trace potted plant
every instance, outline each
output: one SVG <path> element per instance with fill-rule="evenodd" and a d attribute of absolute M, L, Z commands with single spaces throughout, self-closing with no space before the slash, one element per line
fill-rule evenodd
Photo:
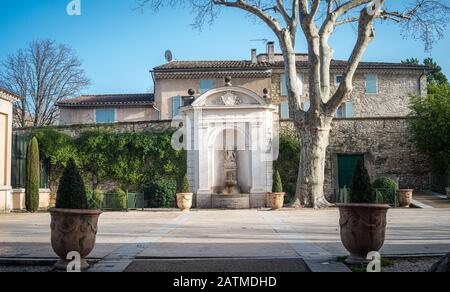
<path fill-rule="evenodd" d="M 409 208 L 412 203 L 413 195 L 413 189 L 399 189 L 397 193 L 397 196 L 400 207 Z"/>
<path fill-rule="evenodd" d="M 272 209 L 273 210 L 278 210 L 283 208 L 284 202 L 285 192 L 283 192 L 283 187 L 280 175 L 278 170 L 275 170 L 274 174 L 273 183 L 273 192 L 268 194 L 268 207 Z"/>
<path fill-rule="evenodd" d="M 389 205 L 375 204 L 376 200 L 376 195 L 373 191 L 369 176 L 362 160 L 358 160 L 355 172 L 353 176 L 352 187 L 350 194 L 350 204 L 337 204 L 340 214 L 340 228 L 341 240 L 345 248 L 349 251 L 350 255 L 347 259 L 348 263 L 352 264 L 368 262 L 367 257 L 368 253 L 380 250 L 384 243 L 386 227 L 386 217 Z"/>
<path fill-rule="evenodd" d="M 182 211 L 188 211 L 192 208 L 193 193 L 190 192 L 190 188 L 187 175 L 185 175 L 176 195 L 177 199 L 177 204 L 178 208 Z"/>
<path fill-rule="evenodd" d="M 89 266 L 85 258 L 90 254 L 94 247 L 96 239 L 98 221 L 101 211 L 96 209 L 90 209 L 88 202 L 85 186 L 82 178 L 74 160 L 72 158 L 68 163 L 59 182 L 56 201 L 56 207 L 49 210 L 51 217 L 51 243 L 54 251 L 60 258 L 54 268 L 66 271 L 69 261 L 66 259 L 69 252 L 78 252 L 81 258 L 81 269 L 86 270 Z"/>

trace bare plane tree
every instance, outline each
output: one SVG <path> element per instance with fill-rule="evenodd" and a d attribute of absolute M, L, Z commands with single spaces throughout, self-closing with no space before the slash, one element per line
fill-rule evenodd
<path fill-rule="evenodd" d="M 220 0 L 137 0 L 138 8 L 149 6 L 155 11 L 164 6 L 177 7 L 189 7 L 193 10 L 195 17 L 193 25 L 198 28 L 213 22 L 220 13 L 220 9 L 226 7 L 240 9 L 258 18 L 271 29 L 278 39 L 284 57 L 290 110 L 296 129 L 300 132 L 301 154 L 300 165 L 296 196 L 292 205 L 319 208 L 330 206 L 324 195 L 324 175 L 326 150 L 329 144 L 329 137 L 333 119 L 338 108 L 349 96 L 353 89 L 353 78 L 359 64 L 368 46 L 375 37 L 374 22 L 392 22 L 401 25 L 405 36 L 412 36 L 424 42 L 426 49 L 430 49 L 433 43 L 442 37 L 450 16 L 450 7 L 445 0 L 406 0 L 402 1 L 382 0 L 240 0 L 234 1 Z M 337 27 L 354 22 L 358 27 L 355 43 L 344 73 L 343 81 L 335 92 L 331 92 L 330 79 L 330 68 L 333 56 L 333 50 L 330 45 L 329 40 Z M 309 89 L 310 109 L 306 112 L 302 110 L 297 83 L 297 73 L 295 47 L 298 32 L 301 28 L 308 45 L 309 67 Z M 388 8 L 391 4 L 395 8 Z"/>
<path fill-rule="evenodd" d="M 54 124 L 58 117 L 58 112 L 55 104 L 60 100 L 74 96 L 90 84 L 90 82 L 81 66 L 82 64 L 71 49 L 63 45 L 57 45 L 53 40 L 44 40 L 37 40 L 30 42 L 27 48 L 18 50 L 15 54 L 9 55 L 0 65 L 0 86 L 24 98 L 14 105 L 14 117 L 16 126 L 23 127 L 31 125 L 34 126 L 45 126 Z"/>

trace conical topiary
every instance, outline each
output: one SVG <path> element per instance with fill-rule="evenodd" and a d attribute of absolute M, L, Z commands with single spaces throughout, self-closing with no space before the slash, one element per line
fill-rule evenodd
<path fill-rule="evenodd" d="M 276 193 L 282 193 L 283 191 L 283 187 L 281 179 L 281 177 L 278 170 L 275 170 L 273 180 L 273 192 Z"/>
<path fill-rule="evenodd" d="M 36 212 L 39 207 L 39 198 L 40 176 L 40 167 L 39 148 L 37 139 L 34 136 L 30 141 L 28 146 L 26 162 L 27 164 L 26 178 L 25 199 L 26 210 L 29 212 Z"/>
<path fill-rule="evenodd" d="M 365 167 L 363 159 L 359 159 L 357 163 L 355 171 L 353 176 L 351 193 L 350 198 L 351 203 L 367 203 L 371 204 L 376 202 L 376 196 L 374 192 L 371 184 L 369 175 Z"/>
<path fill-rule="evenodd" d="M 69 209 L 89 209 L 88 201 L 85 186 L 82 178 L 78 168 L 74 160 L 70 159 L 66 167 L 60 180 L 58 189 L 57 193 L 56 204 L 56 208 Z"/>
<path fill-rule="evenodd" d="M 189 184 L 188 177 L 186 174 L 183 178 L 182 184 L 180 185 L 179 189 L 179 193 L 190 193 L 190 188 Z"/>

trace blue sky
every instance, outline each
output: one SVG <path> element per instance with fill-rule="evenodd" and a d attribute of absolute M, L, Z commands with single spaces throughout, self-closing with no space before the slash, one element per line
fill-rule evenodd
<path fill-rule="evenodd" d="M 82 16 L 67 16 L 65 7 L 71 0 L 0 0 L 0 59 L 22 47 L 34 38 L 49 38 L 72 47 L 83 61 L 83 67 L 94 84 L 83 93 L 132 93 L 148 91 L 152 86 L 149 70 L 165 62 L 164 57 L 165 50 L 171 49 L 176 60 L 249 59 L 251 48 L 257 48 L 259 52 L 265 51 L 265 45 L 261 42 L 254 42 L 253 39 L 263 39 L 276 40 L 271 31 L 237 10 L 224 10 L 213 26 L 207 27 L 201 32 L 191 29 L 192 17 L 187 9 L 164 9 L 155 14 L 150 11 L 141 12 L 134 10 L 135 0 L 82 0 Z M 431 53 L 425 53 L 421 43 L 411 40 L 403 40 L 397 27 L 393 25 L 383 25 L 377 27 L 377 36 L 365 55 L 364 60 L 398 62 L 408 57 L 416 57 L 420 59 L 430 56 L 436 59 L 443 68 L 445 73 L 450 77 L 450 59 L 448 52 L 450 41 L 450 28 L 447 29 L 446 37 L 437 44 Z M 332 40 L 336 59 L 346 59 L 351 51 L 356 34 L 352 27 L 340 28 Z M 304 52 L 305 46 L 303 39 L 299 39 L 297 51 Z"/>

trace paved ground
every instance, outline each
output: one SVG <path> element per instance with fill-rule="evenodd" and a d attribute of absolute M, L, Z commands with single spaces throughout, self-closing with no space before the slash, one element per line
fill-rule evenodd
<path fill-rule="evenodd" d="M 334 209 L 317 211 L 313 210 L 288 210 L 276 212 L 249 210 L 224 211 L 216 210 L 195 211 L 183 213 L 173 211 L 163 212 L 106 213 L 102 215 L 96 247 L 90 257 L 103 260 L 94 266 L 94 270 L 124 270 L 128 265 L 130 270 L 172 270 L 181 267 L 176 264 L 183 260 L 193 269 L 203 269 L 208 261 L 210 270 L 223 271 L 230 267 L 241 266 L 243 270 L 250 266 L 257 266 L 266 271 L 283 264 L 295 270 L 305 270 L 304 261 L 312 271 L 330 268 L 338 270 L 342 267 L 328 260 L 348 254 L 340 243 L 338 224 L 338 211 Z M 450 252 L 450 209 L 397 209 L 389 211 L 386 243 L 382 251 L 383 255 L 419 255 L 442 254 Z M 53 258 L 54 255 L 49 244 L 50 232 L 49 227 L 50 215 L 42 214 L 12 214 L 0 215 L 0 258 Z M 142 264 L 151 261 L 151 266 Z M 159 264 L 163 262 L 167 264 L 163 267 Z"/>
<path fill-rule="evenodd" d="M 413 197 L 413 198 L 421 203 L 422 203 L 434 208 L 450 208 L 450 200 L 445 195 L 441 194 L 419 191 L 415 191 Z"/>

